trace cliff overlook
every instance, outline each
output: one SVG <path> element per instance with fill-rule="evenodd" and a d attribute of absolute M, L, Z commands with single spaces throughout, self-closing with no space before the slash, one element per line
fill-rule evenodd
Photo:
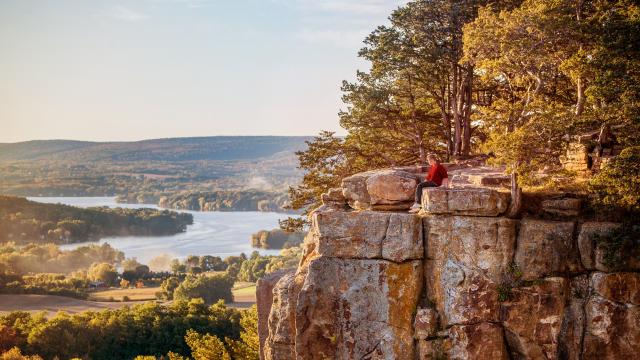
<path fill-rule="evenodd" d="M 304 244 L 305 252 L 297 269 L 271 274 L 258 282 L 259 331 L 262 359 L 633 359 L 640 351 L 640 264 L 636 248 L 627 251 L 617 243 L 606 240 L 621 224 L 588 220 L 581 216 L 581 198 L 568 196 L 543 199 L 539 205 L 540 216 L 507 217 L 511 194 L 500 189 L 502 179 L 486 180 L 491 174 L 476 180 L 462 173 L 451 189 L 427 188 L 422 197 L 423 210 L 417 214 L 407 214 L 420 173 L 409 168 L 360 173 L 344 179 L 340 189 L 333 189 L 322 197 L 323 205 L 311 214 L 312 225 Z"/>

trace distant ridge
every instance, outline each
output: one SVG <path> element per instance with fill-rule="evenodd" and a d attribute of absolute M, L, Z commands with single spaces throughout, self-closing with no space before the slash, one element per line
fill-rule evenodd
<path fill-rule="evenodd" d="M 212 136 L 210 137 L 195 137 L 155 139 L 127 142 L 98 142 L 67 140 L 37 140 L 14 143 L 0 143 L 0 161 L 54 160 L 76 162 L 99 161 L 169 161 L 224 160 L 247 160 L 268 157 L 281 152 L 292 152 L 306 148 L 305 141 L 313 138 L 302 136 Z"/>

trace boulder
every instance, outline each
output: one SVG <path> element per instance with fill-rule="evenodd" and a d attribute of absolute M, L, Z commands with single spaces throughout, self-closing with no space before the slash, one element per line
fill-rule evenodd
<path fill-rule="evenodd" d="M 331 212 L 315 211 L 312 216 L 312 231 L 315 239 L 317 252 L 323 256 L 354 259 L 385 259 L 398 262 L 414 259 L 419 259 L 423 258 L 422 222 L 421 218 L 415 214 L 401 213 L 386 213 L 369 211 Z"/>
<path fill-rule="evenodd" d="M 507 210 L 510 199 L 510 194 L 491 189 L 485 188 L 446 188 L 438 187 L 436 188 L 424 188 L 422 200 L 422 206 L 424 211 L 429 214 L 445 214 L 475 216 L 497 216 L 503 213 Z"/>
<path fill-rule="evenodd" d="M 595 272 L 591 274 L 591 285 L 595 293 L 608 300 L 621 303 L 636 305 L 640 305 L 640 273 L 629 272 L 609 273 Z"/>
<path fill-rule="evenodd" d="M 640 306 L 613 302 L 598 295 L 591 296 L 585 306 L 586 324 L 582 355 L 584 359 L 614 360 L 625 359 L 636 359 L 640 353 Z"/>
<path fill-rule="evenodd" d="M 366 186 L 366 180 L 373 172 L 372 171 L 355 174 L 343 179 L 341 186 L 343 195 L 349 205 L 350 206 L 355 209 L 369 209 L 370 205 L 370 198 Z"/>
<path fill-rule="evenodd" d="M 386 169 L 359 173 L 343 179 L 342 184 L 342 192 L 347 202 L 352 208 L 360 210 L 374 209 L 377 210 L 405 210 L 409 208 L 414 201 L 416 187 L 419 179 L 416 174 L 405 171 L 393 169 Z"/>
<path fill-rule="evenodd" d="M 448 359 L 473 360 L 506 360 L 510 359 L 505 343 L 502 329 L 500 325 L 485 322 L 483 323 L 468 325 L 454 325 L 449 330 L 449 337 L 450 347 L 448 350 Z"/>
<path fill-rule="evenodd" d="M 418 308 L 416 312 L 414 323 L 414 330 L 416 339 L 426 339 L 435 336 L 438 329 L 438 314 L 436 310 L 432 308 Z"/>
<path fill-rule="evenodd" d="M 417 177 L 413 174 L 402 171 L 394 170 L 381 170 L 369 176 L 365 182 L 371 205 L 392 205 L 409 202 L 409 206 L 414 202 L 415 196 L 415 192 L 418 182 Z"/>
<path fill-rule="evenodd" d="M 523 219 L 517 239 L 517 246 L 514 261 L 521 271 L 523 280 L 533 280 L 547 276 L 563 274 L 573 274 L 583 271 L 576 242 L 573 238 L 575 224 L 571 222 L 561 222 L 541 220 Z"/>
<path fill-rule="evenodd" d="M 256 286 L 256 296 L 258 319 L 258 334 L 260 342 L 260 359 L 264 359 L 264 345 L 268 335 L 269 334 L 268 321 L 273 301 L 273 290 L 276 284 L 283 276 L 295 273 L 295 269 L 283 269 L 266 275 L 257 281 Z"/>
<path fill-rule="evenodd" d="M 512 299 L 502 304 L 500 313 L 506 336 L 510 349 L 527 359 L 556 359 L 558 350 L 558 340 L 565 308 L 565 303 L 568 293 L 568 284 L 565 278 L 549 278 L 537 281 L 535 285 L 511 289 Z"/>
<path fill-rule="evenodd" d="M 416 308 L 421 291 L 422 277 L 420 261 L 411 261 L 399 264 L 383 260 L 361 260 L 320 257 L 309 262 L 308 273 L 298 296 L 296 314 L 296 347 L 298 359 L 360 359 L 364 358 L 383 359 L 413 359 L 414 348 L 413 333 L 413 314 Z"/>

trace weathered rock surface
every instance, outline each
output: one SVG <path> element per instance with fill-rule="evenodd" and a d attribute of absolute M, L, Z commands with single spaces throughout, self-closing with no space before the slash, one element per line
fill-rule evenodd
<path fill-rule="evenodd" d="M 498 283 L 492 281 L 480 271 L 463 266 L 451 259 L 446 260 L 425 260 L 425 267 L 426 285 L 429 299 L 434 302 L 437 309 L 441 316 L 442 326 L 449 326 L 455 324 L 468 324 L 485 321 L 498 321 L 499 310 L 498 291 Z"/>
<path fill-rule="evenodd" d="M 371 172 L 362 172 L 343 179 L 341 184 L 343 195 L 350 206 L 355 209 L 369 209 L 370 205 L 370 198 L 366 186 L 366 179 L 375 172 L 369 171 Z"/>
<path fill-rule="evenodd" d="M 449 359 L 488 360 L 505 360 L 509 359 L 509 355 L 504 340 L 502 327 L 496 324 L 490 323 L 482 323 L 470 325 L 458 325 L 452 326 L 449 330 L 449 342 L 451 343 L 448 356 Z"/>
<path fill-rule="evenodd" d="M 583 345 L 583 335 L 585 324 L 585 313 L 584 308 L 590 289 L 589 275 L 585 274 L 573 278 L 570 283 L 569 300 L 567 307 L 566 307 L 558 341 L 558 358 L 568 360 L 579 360 Z"/>
<path fill-rule="evenodd" d="M 327 193 L 321 194 L 321 198 L 323 205 L 337 209 L 344 210 L 347 203 L 341 188 L 332 188 L 327 191 Z"/>
<path fill-rule="evenodd" d="M 423 193 L 422 202 L 422 206 L 424 211 L 429 214 L 445 214 L 475 216 L 497 216 L 505 212 L 509 206 L 510 196 L 508 193 L 486 188 L 425 188 Z"/>
<path fill-rule="evenodd" d="M 436 335 L 438 328 L 438 314 L 436 310 L 432 308 L 418 308 L 416 312 L 414 323 L 415 339 L 425 339 Z"/>
<path fill-rule="evenodd" d="M 428 233 L 426 255 L 429 260 L 425 261 L 425 278 L 428 298 L 433 301 L 440 314 L 443 326 L 498 321 L 499 313 L 498 288 L 503 275 L 507 271 L 512 260 L 515 243 L 515 221 L 503 218 L 444 216 L 433 216 L 425 220 L 425 227 Z"/>
<path fill-rule="evenodd" d="M 591 276 L 591 284 L 595 293 L 602 297 L 615 302 L 636 305 L 640 305 L 640 273 L 628 272 L 610 273 L 594 272 Z"/>
<path fill-rule="evenodd" d="M 383 170 L 372 175 L 365 181 L 367 190 L 369 194 L 371 205 L 390 205 L 406 202 L 413 203 L 415 196 L 415 190 L 418 183 L 417 177 L 413 174 L 401 171 L 387 170 Z"/>
<path fill-rule="evenodd" d="M 577 273 L 583 270 L 580 260 L 576 242 L 573 238 L 575 224 L 571 222 L 560 222 L 540 220 L 522 219 L 517 241 L 517 247 L 514 260 L 516 264 L 523 273 L 522 277 L 526 280 L 533 280 L 553 275 Z"/>
<path fill-rule="evenodd" d="M 595 237 L 604 235 L 621 225 L 616 223 L 606 222 L 587 222 L 582 224 L 578 238 L 578 245 L 582 263 L 585 268 L 589 270 L 596 270 L 596 253 L 597 246 Z M 601 263 L 600 265 L 601 269 L 603 266 Z"/>
<path fill-rule="evenodd" d="M 568 290 L 568 284 L 564 278 L 548 278 L 543 280 L 539 280 L 535 285 L 512 289 L 512 300 L 501 304 L 501 320 L 504 326 L 507 340 L 510 348 L 524 358 L 529 359 L 557 359 L 558 339 L 562 323 Z"/>
<path fill-rule="evenodd" d="M 368 211 L 352 212 L 314 212 L 312 219 L 312 231 L 317 244 L 316 248 L 318 253 L 323 256 L 342 258 L 361 259 L 386 259 L 397 262 L 413 259 L 421 259 L 423 255 L 422 219 L 417 215 L 405 213 L 387 213 Z"/>
<path fill-rule="evenodd" d="M 413 316 L 421 290 L 422 278 L 420 261 L 412 261 L 398 264 L 382 260 L 351 260 L 321 257 L 310 262 L 307 276 L 298 297 L 296 313 L 296 347 L 298 359 L 360 359 L 364 358 L 383 359 L 412 359 L 414 351 L 413 344 Z"/>
<path fill-rule="evenodd" d="M 606 360 L 631 359 L 636 359 L 640 353 L 640 306 L 634 305 L 617 303 L 594 294 L 585 305 L 586 323 L 582 359 L 602 359 Z"/>
<path fill-rule="evenodd" d="M 582 225 L 580 233 L 578 237 L 578 243 L 582 262 L 585 268 L 592 270 L 596 270 L 608 272 L 623 270 L 640 270 L 640 252 L 637 248 L 631 249 L 616 249 L 614 245 L 607 251 L 608 234 L 615 229 L 620 228 L 621 224 L 608 222 L 587 222 Z M 614 258 L 615 260 L 610 262 L 608 258 Z"/>
<path fill-rule="evenodd" d="M 283 276 L 295 273 L 295 269 L 284 269 L 266 275 L 257 281 L 256 286 L 257 314 L 258 312 L 258 334 L 260 341 L 260 359 L 264 359 L 264 343 L 269 334 L 268 321 L 273 301 L 273 290 L 277 283 Z"/>
<path fill-rule="evenodd" d="M 342 184 L 343 194 L 350 206 L 355 209 L 366 210 L 366 209 L 385 210 L 399 210 L 408 209 L 414 201 L 415 191 L 419 179 L 417 175 L 406 171 L 389 169 L 391 170 L 382 170 L 359 173 L 343 179 Z"/>
<path fill-rule="evenodd" d="M 545 200 L 541 203 L 543 211 L 551 214 L 561 216 L 575 216 L 579 215 L 582 205 L 582 200 L 577 198 L 563 198 L 559 199 L 553 199 Z"/>
<path fill-rule="evenodd" d="M 516 221 L 504 218 L 449 216 L 432 216 L 424 219 L 426 236 L 426 257 L 435 260 L 442 260 L 450 258 L 463 265 L 469 267 L 476 268 L 484 273 L 494 281 L 500 281 L 502 275 L 508 268 L 513 259 L 516 237 Z"/>
<path fill-rule="evenodd" d="M 603 234 L 619 225 L 610 223 L 585 223 L 576 231 L 578 220 L 569 218 L 581 208 L 578 200 L 565 197 L 546 202 L 527 214 L 561 215 L 566 221 L 498 218 L 507 208 L 509 196 L 496 191 L 469 187 L 449 189 L 425 189 L 425 212 L 419 215 L 375 210 L 404 209 L 411 200 L 416 172 L 395 169 L 357 174 L 344 180 L 342 189 L 332 189 L 323 196 L 323 206 L 312 214 L 312 225 L 303 244 L 304 253 L 296 272 L 262 280 L 258 287 L 259 333 L 265 359 L 565 359 L 636 359 L 640 349 L 640 267 L 619 249 L 614 270 L 605 266 L 605 259 L 611 260 L 611 245 L 605 254 L 603 239 L 594 240 L 594 234 Z M 265 340 L 265 312 L 269 313 Z M 273 306 L 260 304 L 268 301 L 271 293 Z"/>
<path fill-rule="evenodd" d="M 418 340 L 416 352 L 417 352 L 417 359 L 424 360 L 438 360 L 447 358 L 446 353 L 448 352 L 445 346 L 450 346 L 450 342 L 446 342 L 442 339 L 431 339 L 429 340 Z"/>
<path fill-rule="evenodd" d="M 265 341 L 264 358 L 268 360 L 280 360 L 295 359 L 295 314 L 297 295 L 296 297 L 295 274 L 290 274 L 285 275 L 279 279 L 273 290 L 273 302 L 268 322 L 269 334 Z"/>

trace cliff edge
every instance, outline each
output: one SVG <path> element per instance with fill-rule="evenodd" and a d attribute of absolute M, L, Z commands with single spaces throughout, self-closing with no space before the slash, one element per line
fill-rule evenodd
<path fill-rule="evenodd" d="M 640 265 L 636 258 L 617 253 L 615 266 L 611 264 L 611 247 L 599 239 L 620 224 L 584 221 L 579 216 L 581 200 L 569 198 L 546 200 L 545 210 L 559 215 L 556 220 L 528 218 L 511 219 L 504 216 L 511 197 L 497 188 L 466 186 L 448 189 L 435 188 L 425 189 L 421 214 L 407 214 L 419 176 L 411 171 L 393 169 L 360 173 L 343 180 L 342 189 L 334 189 L 322 196 L 324 205 L 312 213 L 312 226 L 304 242 L 304 255 L 296 271 L 283 271 L 258 284 L 258 307 L 262 359 L 631 359 L 640 354 Z"/>

